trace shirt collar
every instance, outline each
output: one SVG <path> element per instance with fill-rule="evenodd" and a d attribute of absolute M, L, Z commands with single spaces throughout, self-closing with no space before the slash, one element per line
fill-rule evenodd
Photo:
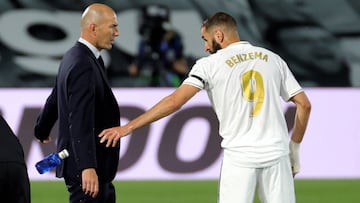
<path fill-rule="evenodd" d="M 238 41 L 240 42 L 236 42 L 229 45 L 229 46 L 242 45 L 247 45 L 251 44 L 247 41 Z"/>
<path fill-rule="evenodd" d="M 100 58 L 100 51 L 94 46 L 89 42 L 83 38 L 80 37 L 78 41 L 83 44 L 87 46 L 98 60 L 99 56 Z"/>

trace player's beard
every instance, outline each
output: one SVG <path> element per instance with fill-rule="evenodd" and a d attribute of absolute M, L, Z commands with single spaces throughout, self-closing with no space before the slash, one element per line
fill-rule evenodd
<path fill-rule="evenodd" d="M 209 52 L 211 53 L 209 54 L 214 54 L 215 53 L 219 50 L 222 49 L 221 45 L 214 40 L 216 39 L 212 39 L 212 48 Z"/>

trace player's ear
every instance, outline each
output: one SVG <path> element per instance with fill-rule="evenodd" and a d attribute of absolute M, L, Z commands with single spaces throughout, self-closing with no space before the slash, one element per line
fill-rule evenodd
<path fill-rule="evenodd" d="M 215 39 L 217 43 L 222 43 L 224 40 L 224 33 L 219 29 L 215 31 Z"/>

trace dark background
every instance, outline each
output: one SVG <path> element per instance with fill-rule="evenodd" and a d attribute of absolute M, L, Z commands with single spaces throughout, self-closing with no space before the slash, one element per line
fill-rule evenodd
<path fill-rule="evenodd" d="M 132 0 L 106 0 L 101 2 L 110 5 L 119 15 L 130 10 L 134 11 L 143 5 L 160 3 L 169 7 L 172 12 L 176 12 L 190 10 L 197 13 L 200 22 L 209 15 L 217 11 L 226 11 L 235 17 L 239 25 L 239 30 L 241 39 L 273 50 L 284 58 L 300 83 L 306 87 L 356 87 L 360 86 L 360 26 L 360 1 L 352 0 L 253 0 L 184 0 L 180 1 Z M 1 0 L 0 5 L 0 23 L 7 26 L 0 26 L 0 87 L 52 87 L 57 70 L 45 71 L 48 63 L 39 62 L 39 70 L 23 68 L 33 60 L 45 58 L 49 64 L 56 65 L 63 55 L 59 53 L 44 57 L 34 46 L 34 54 L 30 54 L 8 44 L 9 40 L 4 38 L 4 34 L 9 28 L 14 29 L 22 23 L 8 21 L 8 16 L 15 11 L 24 12 L 37 10 L 46 11 L 55 16 L 58 11 L 68 11 L 80 14 L 86 6 L 96 1 L 64 0 L 34 0 L 30 1 L 24 0 Z M 134 54 L 115 46 L 108 54 L 107 63 L 109 77 L 114 87 L 132 87 L 145 86 L 127 73 L 127 68 L 134 58 Z M 33 24 L 26 24 L 24 29 L 32 43 L 41 42 L 55 43 L 68 38 L 68 33 L 58 26 L 48 23 L 45 18 L 43 22 L 38 21 Z M 13 33 L 12 43 L 16 42 L 20 47 L 27 48 L 26 40 L 21 34 L 16 38 L 17 33 Z M 189 53 L 185 53 L 190 67 L 198 57 Z M 126 22 L 119 22 L 120 35 L 128 31 Z M 182 26 L 181 34 L 198 31 Z M 80 29 L 75 27 L 72 31 L 78 35 Z M 198 45 L 201 40 L 200 36 L 194 40 Z M 26 21 L 26 18 L 19 17 L 18 22 Z M 119 44 L 130 42 L 123 41 Z M 68 44 L 68 49 L 73 44 Z M 16 61 L 21 58 L 21 62 Z"/>

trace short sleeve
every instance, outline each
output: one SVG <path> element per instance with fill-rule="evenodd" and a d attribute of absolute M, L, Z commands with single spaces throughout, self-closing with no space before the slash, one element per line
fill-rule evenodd
<path fill-rule="evenodd" d="M 208 79 L 206 72 L 207 62 L 204 57 L 203 59 L 198 60 L 192 68 L 188 75 L 188 77 L 184 80 L 183 84 L 186 84 L 194 86 L 200 89 L 206 89 Z"/>
<path fill-rule="evenodd" d="M 282 76 L 281 90 L 280 94 L 284 101 L 288 101 L 290 98 L 303 91 L 302 87 L 300 85 L 289 68 L 285 61 L 281 60 L 281 64 Z"/>

